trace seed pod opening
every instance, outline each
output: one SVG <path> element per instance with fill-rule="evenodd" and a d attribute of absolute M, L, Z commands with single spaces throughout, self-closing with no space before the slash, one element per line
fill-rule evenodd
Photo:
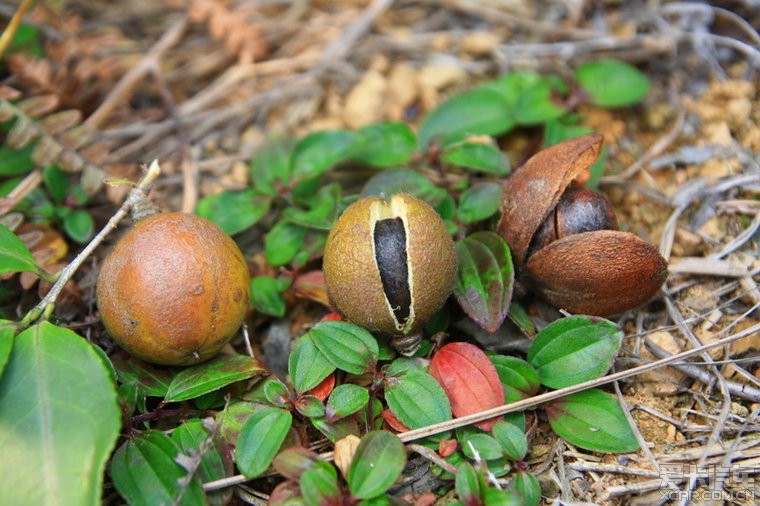
<path fill-rule="evenodd" d="M 456 255 L 453 242 L 441 218 L 428 204 L 414 197 L 399 194 L 387 200 L 376 197 L 368 197 L 351 204 L 340 217 L 329 234 L 324 255 L 324 271 L 328 294 L 336 309 L 348 319 L 368 329 L 392 335 L 407 335 L 420 328 L 443 304 L 451 292 L 456 276 Z"/>

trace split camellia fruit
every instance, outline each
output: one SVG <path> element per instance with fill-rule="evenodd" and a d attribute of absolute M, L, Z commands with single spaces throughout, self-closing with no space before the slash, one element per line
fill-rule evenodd
<path fill-rule="evenodd" d="M 249 300 L 249 274 L 247 264 L 238 246 L 224 231 L 210 221 L 195 215 L 182 213 L 160 213 L 140 220 L 116 245 L 104 261 L 97 282 L 97 303 L 105 328 L 117 344 L 136 357 L 152 363 L 167 365 L 190 365 L 209 359 L 231 340 L 244 320 Z"/>

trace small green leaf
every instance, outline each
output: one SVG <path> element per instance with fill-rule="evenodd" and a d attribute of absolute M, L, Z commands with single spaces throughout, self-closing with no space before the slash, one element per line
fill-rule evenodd
<path fill-rule="evenodd" d="M 277 197 L 282 190 L 290 186 L 291 171 L 290 162 L 296 139 L 282 138 L 269 141 L 258 151 L 250 163 L 250 179 L 254 188 L 259 192 L 270 197 Z"/>
<path fill-rule="evenodd" d="M 603 107 L 619 107 L 639 103 L 647 94 L 651 85 L 646 75 L 631 65 L 621 61 L 607 59 L 589 62 L 579 67 L 576 72 L 576 77 L 580 86 L 591 98 L 594 103 Z"/>
<path fill-rule="evenodd" d="M 272 463 L 273 468 L 281 475 L 291 480 L 299 480 L 303 473 L 314 466 L 320 460 L 318 455 L 314 452 L 304 447 L 294 446 L 283 450 L 276 456 Z"/>
<path fill-rule="evenodd" d="M 69 188 L 69 174 L 61 170 L 57 167 L 53 165 L 46 165 L 43 170 L 43 180 L 48 191 L 51 196 L 56 203 L 59 204 L 63 201 Z"/>
<path fill-rule="evenodd" d="M 489 218 L 497 213 L 501 203 L 502 189 L 500 184 L 493 182 L 484 182 L 475 184 L 463 192 L 460 198 L 459 206 L 457 211 L 459 220 L 464 223 L 472 223 Z"/>
<path fill-rule="evenodd" d="M 403 470 L 406 462 L 406 456 L 404 447 L 399 438 L 387 431 L 372 431 L 363 437 L 352 459 L 347 478 L 349 488 L 353 496 L 360 499 L 369 499 L 379 496 L 392 486 Z"/>
<path fill-rule="evenodd" d="M 270 403 L 277 406 L 283 406 L 289 403 L 291 399 L 291 395 L 286 385 L 276 377 L 272 376 L 262 381 L 259 385 L 262 385 L 263 392 L 266 400 Z"/>
<path fill-rule="evenodd" d="M 468 461 L 457 467 L 455 482 L 455 488 L 459 499 L 463 504 L 470 505 L 474 505 L 481 504 L 483 493 L 487 486 L 483 475 L 474 468 Z"/>
<path fill-rule="evenodd" d="M 456 243 L 456 249 L 458 257 L 458 273 L 454 293 L 456 299 L 465 312 L 479 325 L 489 332 L 494 332 L 500 327 L 507 315 L 512 295 L 514 272 L 510 250 L 505 240 L 493 232 L 487 231 L 479 231 Z"/>
<path fill-rule="evenodd" d="M 469 433 L 462 438 L 458 438 L 463 452 L 469 458 L 475 460 L 492 460 L 501 458 L 503 454 L 502 448 L 494 437 L 485 433 Z"/>
<path fill-rule="evenodd" d="M 299 251 L 303 249 L 307 229 L 303 227 L 285 220 L 281 220 L 273 226 L 265 237 L 264 246 L 266 256 L 269 263 L 273 266 L 279 266 L 284 265 L 291 261 Z"/>
<path fill-rule="evenodd" d="M 420 369 L 412 368 L 394 376 L 385 377 L 385 398 L 390 410 L 403 424 L 412 429 L 420 428 L 452 419 L 451 405 L 445 392 L 439 383 L 428 373 Z"/>
<path fill-rule="evenodd" d="M 337 476 L 337 472 L 333 466 L 327 462 L 321 461 L 316 461 L 311 468 L 302 473 L 299 480 L 299 485 L 302 497 L 306 506 L 321 506 L 335 504 L 341 504 L 341 494 L 338 487 Z"/>
<path fill-rule="evenodd" d="M 353 374 L 362 374 L 374 371 L 377 363 L 379 348 L 377 341 L 369 331 L 352 323 L 341 321 L 324 321 L 318 323 L 309 331 L 308 335 L 322 354 L 337 368 Z"/>
<path fill-rule="evenodd" d="M 533 86 L 523 91 L 515 105 L 515 116 L 519 124 L 524 125 L 533 125 L 543 123 L 549 120 L 557 118 L 565 114 L 565 108 L 555 103 L 551 95 L 555 89 L 555 82 L 549 78 L 543 78 Z"/>
<path fill-rule="evenodd" d="M 363 138 L 363 144 L 360 150 L 353 154 L 353 158 L 372 167 L 382 168 L 401 165 L 409 162 L 413 155 L 416 141 L 415 134 L 406 123 L 398 122 L 388 122 L 368 125 L 357 132 Z"/>
<path fill-rule="evenodd" d="M 350 435 L 360 436 L 361 432 L 356 419 L 352 417 L 338 419 L 334 422 L 328 422 L 323 418 L 311 418 L 310 420 L 314 427 L 318 429 L 327 439 L 334 443 Z"/>
<path fill-rule="evenodd" d="M 352 414 L 366 407 L 370 399 L 368 390 L 358 385 L 347 383 L 335 387 L 328 398 L 326 405 L 326 417 L 330 422 Z"/>
<path fill-rule="evenodd" d="M 260 404 L 254 402 L 240 401 L 234 400 L 217 414 L 217 422 L 220 434 L 227 443 L 233 446 L 237 444 L 239 434 L 245 422 L 260 408 Z"/>
<path fill-rule="evenodd" d="M 247 420 L 240 431 L 235 452 L 235 459 L 238 467 L 243 474 L 250 478 L 258 476 L 268 469 L 273 459 L 276 455 L 290 430 L 292 422 L 292 415 L 287 411 L 281 409 L 265 407 L 258 410 Z"/>
<path fill-rule="evenodd" d="M 420 173 L 406 168 L 385 170 L 370 178 L 365 185 L 361 193 L 360 197 L 385 195 L 387 197 L 400 193 L 412 195 L 423 200 L 435 208 L 443 202 L 448 194 L 444 189 L 436 187 L 430 180 Z"/>
<path fill-rule="evenodd" d="M 505 132 L 512 128 L 513 124 L 511 120 L 512 112 L 509 106 L 500 94 L 491 90 L 483 88 L 455 95 L 430 112 L 423 120 L 420 126 L 418 143 L 421 149 L 425 150 L 432 141 L 438 141 L 444 146 L 460 141 L 470 135 L 497 135 Z"/>
<path fill-rule="evenodd" d="M 465 142 L 459 145 L 455 145 L 448 149 L 441 155 L 441 159 L 446 162 L 459 166 L 496 175 L 505 176 L 510 172 L 510 165 L 509 161 L 503 153 L 495 145 L 489 144 L 470 142 Z"/>
<path fill-rule="evenodd" d="M 530 316 L 522 305 L 518 302 L 513 301 L 510 305 L 508 316 L 511 321 L 527 336 L 533 338 L 537 332 L 536 326 Z"/>
<path fill-rule="evenodd" d="M 199 505 L 205 504 L 205 497 L 200 483 L 196 477 L 187 482 L 187 471 L 174 460 L 180 452 L 176 443 L 159 431 L 151 430 L 145 432 L 138 437 L 127 441 L 116 451 L 111 461 L 110 474 L 116 489 L 131 506 L 149 506 L 162 504 Z"/>
<path fill-rule="evenodd" d="M 197 419 L 189 420 L 175 428 L 171 435 L 171 439 L 177 444 L 181 453 L 190 458 L 196 459 L 200 458 L 200 465 L 198 465 L 196 475 L 202 483 L 218 480 L 226 477 L 232 473 L 231 463 L 225 456 L 228 452 L 217 434 L 212 437 L 210 431 L 204 426 L 204 422 Z M 230 500 L 232 492 L 229 488 L 208 493 L 209 504 L 222 506 Z"/>
<path fill-rule="evenodd" d="M 72 331 L 44 322 L 22 332 L 15 337 L 0 383 L 0 473 L 3 483 L 13 486 L 0 486 L 0 504 L 100 505 L 104 470 L 117 438 L 122 423 L 112 373 L 90 343 Z"/>
<path fill-rule="evenodd" d="M 537 334 L 528 353 L 527 360 L 538 372 L 542 384 L 551 388 L 562 388 L 598 378 L 602 376 L 609 370 L 622 342 L 623 332 L 613 323 L 602 318 L 577 315 L 554 321 Z"/>
<path fill-rule="evenodd" d="M 282 317 L 285 313 L 286 308 L 284 299 L 278 282 L 274 277 L 268 276 L 258 276 L 251 279 L 250 283 L 251 301 L 252 306 L 257 310 L 266 314 L 278 317 Z"/>
<path fill-rule="evenodd" d="M 122 383 L 128 383 L 133 382 L 139 386 L 141 391 L 149 396 L 160 397 L 165 397 L 169 387 L 174 378 L 175 374 L 168 369 L 155 367 L 140 361 L 132 357 L 128 360 L 115 355 L 110 359 L 117 372 L 118 379 Z"/>
<path fill-rule="evenodd" d="M 0 377 L 1 379 L 5 367 L 8 361 L 13 345 L 15 330 L 15 328 L 10 324 L 13 323 L 6 320 L 0 320 Z"/>
<path fill-rule="evenodd" d="M 528 443 L 527 438 L 523 430 L 511 423 L 503 421 L 494 425 L 492 432 L 493 437 L 497 440 L 503 450 L 506 457 L 513 461 L 518 461 L 523 460 L 528 450 Z"/>
<path fill-rule="evenodd" d="M 325 416 L 325 407 L 320 399 L 312 395 L 301 395 L 296 400 L 293 405 L 299 413 L 308 418 L 321 418 Z"/>
<path fill-rule="evenodd" d="M 355 133 L 343 130 L 326 130 L 312 133 L 303 138 L 296 146 L 293 152 L 291 163 L 293 177 L 300 181 L 311 179 L 320 175 L 332 167 L 349 159 L 361 145 L 361 138 Z"/>
<path fill-rule="evenodd" d="M 68 236 L 78 243 L 83 244 L 87 242 L 92 237 L 94 228 L 94 221 L 91 215 L 87 212 L 83 210 L 73 210 L 65 215 L 63 223 L 64 230 Z"/>
<path fill-rule="evenodd" d="M 494 365 L 504 388 L 505 403 L 510 403 L 533 396 L 537 393 L 540 388 L 540 379 L 538 373 L 530 364 L 523 360 L 516 357 L 492 354 L 488 354 L 489 358 Z"/>
<path fill-rule="evenodd" d="M 316 346 L 310 335 L 306 334 L 299 339 L 289 357 L 288 366 L 290 378 L 297 392 L 302 393 L 307 391 L 317 386 L 328 376 L 333 372 L 336 368 Z"/>
<path fill-rule="evenodd" d="M 614 397 L 598 389 L 592 389 L 572 394 L 552 402 L 545 408 L 551 427 L 558 435 L 572 444 L 585 449 L 593 451 L 620 453 L 632 452 L 639 450 L 639 444 L 619 403 Z"/>
<path fill-rule="evenodd" d="M 227 190 L 214 195 L 206 196 L 199 201 L 196 207 L 197 214 L 215 223 L 229 235 L 233 235 L 248 229 L 260 220 L 269 209 L 272 200 L 270 196 L 260 194 L 254 188 L 238 191 Z"/>
<path fill-rule="evenodd" d="M 523 499 L 519 494 L 509 490 L 503 490 L 492 488 L 487 488 L 484 493 L 484 506 L 525 506 Z"/>
<path fill-rule="evenodd" d="M 541 501 L 541 489 L 539 481 L 534 475 L 526 472 L 518 472 L 514 475 L 513 482 L 513 487 L 522 497 L 524 506 L 538 506 Z"/>
<path fill-rule="evenodd" d="M 32 160 L 31 155 L 34 148 L 34 143 L 28 145 L 21 149 L 16 150 L 3 143 L 0 147 L 0 176 L 11 176 L 25 174 L 33 170 L 38 165 Z"/>
<path fill-rule="evenodd" d="M 259 360 L 245 355 L 221 355 L 201 364 L 184 369 L 177 375 L 169 386 L 166 396 L 166 402 L 177 402 L 195 398 L 222 388 L 236 382 L 266 373 L 267 369 Z"/>
<path fill-rule="evenodd" d="M 33 272 L 39 274 L 42 270 L 30 252 L 22 241 L 4 225 L 0 224 L 0 273 L 13 272 Z"/>
<path fill-rule="evenodd" d="M 317 191 L 316 195 L 312 195 L 308 200 L 309 210 L 303 210 L 296 207 L 290 207 L 285 209 L 283 215 L 286 219 L 293 223 L 307 228 L 328 231 L 338 216 L 341 196 L 341 189 L 339 184 L 335 183 L 323 186 Z"/>

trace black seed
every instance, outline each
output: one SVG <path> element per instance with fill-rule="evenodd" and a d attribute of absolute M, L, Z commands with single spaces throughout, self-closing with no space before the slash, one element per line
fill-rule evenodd
<path fill-rule="evenodd" d="M 410 315 L 411 303 L 411 297 L 406 247 L 406 235 L 402 218 L 391 218 L 377 221 L 374 228 L 375 256 L 385 294 L 392 308 L 396 321 L 402 325 L 406 323 Z"/>

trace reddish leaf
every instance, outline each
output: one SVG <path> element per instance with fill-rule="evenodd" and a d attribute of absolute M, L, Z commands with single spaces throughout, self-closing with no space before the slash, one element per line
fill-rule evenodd
<path fill-rule="evenodd" d="M 319 270 L 304 273 L 296 277 L 293 286 L 295 293 L 297 297 L 315 301 L 327 307 L 330 307 L 329 300 L 327 296 L 323 272 Z"/>
<path fill-rule="evenodd" d="M 334 372 L 325 378 L 322 382 L 315 387 L 305 393 L 315 397 L 324 402 L 332 391 L 335 385 L 335 377 Z"/>
<path fill-rule="evenodd" d="M 441 457 L 445 458 L 453 454 L 458 448 L 458 441 L 455 439 L 443 439 L 439 441 L 439 445 L 438 452 Z"/>
<path fill-rule="evenodd" d="M 341 315 L 339 313 L 335 312 L 331 312 L 322 317 L 320 321 L 342 321 L 343 319 Z"/>
<path fill-rule="evenodd" d="M 461 342 L 454 342 L 446 345 L 439 349 L 431 360 L 429 372 L 442 386 L 450 400 L 453 414 L 457 417 L 461 417 L 503 405 L 504 399 L 503 387 L 494 366 L 482 350 L 472 344 Z M 490 431 L 494 424 L 504 417 L 497 417 L 474 424 L 483 430 Z"/>
<path fill-rule="evenodd" d="M 405 432 L 410 430 L 407 426 L 402 423 L 389 409 L 385 409 L 380 415 L 390 427 L 394 430 L 398 432 Z"/>

